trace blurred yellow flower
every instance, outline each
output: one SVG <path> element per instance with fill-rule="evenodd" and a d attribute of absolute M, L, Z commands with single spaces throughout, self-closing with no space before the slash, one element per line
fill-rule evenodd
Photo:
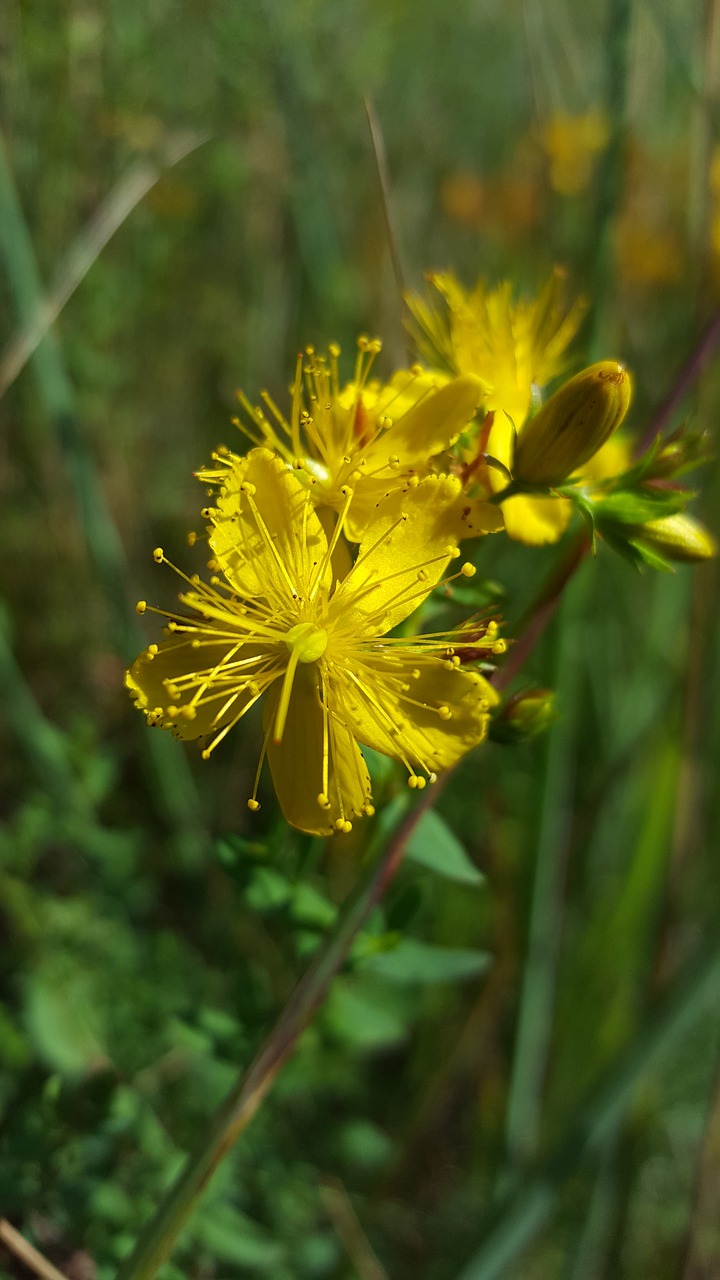
<path fill-rule="evenodd" d="M 255 445 L 267 445 L 296 470 L 318 508 L 337 513 L 345 508 L 345 487 L 352 486 L 353 498 L 345 517 L 345 532 L 350 539 L 358 542 L 378 502 L 391 490 L 415 482 L 430 471 L 430 460 L 448 449 L 473 417 L 485 391 L 482 381 L 471 372 L 452 378 L 415 367 L 397 372 L 387 384 L 370 378 L 371 367 L 382 346 L 378 340 L 359 339 L 354 379 L 341 387 L 338 369 L 339 347 L 331 345 L 326 355 L 310 348 L 298 358 L 288 418 L 265 391 L 262 395 L 263 406 L 253 406 L 242 393 L 239 397 L 247 419 L 235 421 Z M 227 458 L 237 461 L 236 455 L 218 455 L 219 467 L 198 473 L 207 482 L 224 482 Z"/>
<path fill-rule="evenodd" d="M 353 500 L 352 489 L 345 488 L 342 511 L 329 540 L 302 479 L 269 450 L 258 447 L 244 461 L 242 482 L 229 488 L 207 514 L 219 576 L 208 585 L 193 575 L 180 599 L 195 617 L 158 612 L 167 618 L 166 639 L 140 656 L 127 674 L 128 688 L 151 724 L 170 728 L 182 739 L 203 738 L 205 758 L 264 694 L 264 742 L 249 806 L 258 809 L 257 787 L 266 754 L 283 814 L 295 827 L 319 834 L 351 830 L 352 818 L 372 812 L 370 779 L 358 742 L 403 762 L 411 787 L 421 788 L 486 736 L 490 709 L 498 697 L 483 676 L 462 663 L 504 651 L 495 623 L 473 624 L 461 631 L 406 638 L 389 638 L 386 633 L 409 616 L 441 579 L 450 560 L 459 557 L 454 531 L 460 484 L 455 477 L 433 476 L 404 491 L 396 489 L 379 505 L 362 539 L 356 561 L 339 581 L 332 560 Z M 475 574 L 469 564 L 447 579 Z M 167 562 L 160 548 L 154 559 Z"/>
<path fill-rule="evenodd" d="M 514 301 L 510 282 L 490 290 L 482 280 L 468 293 L 451 274 L 436 274 L 428 277 L 442 299 L 439 304 L 410 293 L 406 298 L 411 315 L 410 329 L 424 358 L 432 365 L 456 374 L 475 373 L 489 388 L 482 401 L 486 416 L 484 424 L 461 449 L 463 482 L 466 492 L 482 504 L 472 511 L 472 525 L 487 530 L 489 523 L 482 500 L 505 487 L 510 473 L 515 437 L 520 437 L 529 417 L 534 394 L 563 370 L 566 349 L 577 331 L 586 307 L 581 299 L 567 308 L 562 304 L 564 274 L 556 268 L 537 298 Z M 501 505 L 505 528 L 511 538 L 534 545 L 556 541 L 563 534 L 571 515 L 571 504 L 563 498 L 519 495 Z"/>
<path fill-rule="evenodd" d="M 590 185 L 597 157 L 607 148 L 610 135 L 609 123 L 605 113 L 600 107 L 593 107 L 578 116 L 559 111 L 542 130 L 541 139 L 550 163 L 550 181 L 553 188 L 559 195 L 572 196 L 582 193 Z"/>
<path fill-rule="evenodd" d="M 456 375 L 476 375 L 488 388 L 481 401 L 485 411 L 504 410 L 519 429 L 530 409 L 534 387 L 543 387 L 563 370 L 566 349 L 578 330 L 586 305 L 578 299 L 568 310 L 563 304 L 564 273 L 557 268 L 536 298 L 514 300 L 512 283 L 506 281 L 492 290 L 481 279 L 471 291 L 464 290 L 452 273 L 434 273 L 427 278 L 441 298 L 428 301 L 412 292 L 405 297 L 411 316 L 410 331 L 427 363 Z"/>

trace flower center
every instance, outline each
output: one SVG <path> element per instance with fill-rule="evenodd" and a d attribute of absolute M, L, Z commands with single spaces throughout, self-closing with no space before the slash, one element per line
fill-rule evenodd
<path fill-rule="evenodd" d="M 295 662 L 310 663 L 317 661 L 325 652 L 327 645 L 327 632 L 323 629 L 310 622 L 303 622 L 295 625 L 283 637 L 289 651 L 295 658 Z"/>

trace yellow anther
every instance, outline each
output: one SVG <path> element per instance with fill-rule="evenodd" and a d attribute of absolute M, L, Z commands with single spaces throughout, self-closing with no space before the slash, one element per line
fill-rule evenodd
<path fill-rule="evenodd" d="M 418 776 L 413 774 L 410 774 L 407 781 L 409 788 L 413 789 L 417 789 L 419 786 L 420 780 Z"/>
<path fill-rule="evenodd" d="M 143 615 L 146 611 L 147 607 L 147 603 L 145 600 L 141 600 L 136 603 L 135 607 L 137 615 Z"/>
<path fill-rule="evenodd" d="M 373 816 L 375 813 L 375 807 L 371 803 L 367 802 L 362 806 L 362 812 L 367 816 Z"/>
<path fill-rule="evenodd" d="M 452 712 L 450 708 L 446 705 L 441 705 L 438 709 L 438 713 L 441 719 L 445 721 L 449 721 L 452 717 Z"/>
<path fill-rule="evenodd" d="M 197 534 L 193 531 L 189 531 L 187 537 L 187 542 L 190 547 L 194 546 L 197 540 Z"/>
<path fill-rule="evenodd" d="M 471 578 L 475 575 L 477 571 L 474 565 L 466 561 L 462 566 L 460 571 L 462 575 L 467 578 Z"/>
<path fill-rule="evenodd" d="M 156 563 L 161 563 L 164 558 L 164 553 L 163 548 L 159 547 L 154 549 L 153 554 L 153 558 Z"/>
<path fill-rule="evenodd" d="M 257 812 L 261 807 L 260 803 L 254 798 L 249 798 L 247 801 L 247 805 L 248 809 L 252 812 Z"/>
<path fill-rule="evenodd" d="M 340 832 L 344 831 L 345 827 L 345 819 L 339 818 L 334 822 L 334 827 L 336 831 Z"/>
<path fill-rule="evenodd" d="M 240 486 L 240 490 L 245 493 L 250 497 L 254 496 L 256 492 L 256 486 L 251 483 L 247 481 L 243 481 Z"/>
<path fill-rule="evenodd" d="M 159 646 L 154 643 L 148 647 L 147 653 L 147 657 L 150 661 L 156 656 L 159 651 Z"/>
<path fill-rule="evenodd" d="M 320 807 L 325 810 L 330 809 L 330 803 L 329 799 L 326 794 L 320 792 L 317 797 L 317 802 Z"/>
<path fill-rule="evenodd" d="M 494 655 L 500 655 L 505 653 L 507 649 L 506 643 L 503 639 L 494 643 L 491 650 Z"/>
<path fill-rule="evenodd" d="M 328 349 L 330 355 L 335 358 L 339 357 L 341 353 L 341 347 L 336 343 L 330 343 Z"/>
<path fill-rule="evenodd" d="M 414 679 L 419 679 L 421 674 L 420 669 L 416 668 L 411 671 L 411 677 Z"/>
<path fill-rule="evenodd" d="M 176 705 L 170 704 L 167 708 L 166 715 L 171 719 L 175 719 L 178 717 L 180 710 Z"/>
<path fill-rule="evenodd" d="M 195 706 L 191 704 L 187 704 L 180 709 L 180 713 L 186 720 L 191 721 L 195 719 L 197 714 Z"/>
<path fill-rule="evenodd" d="M 393 470 L 397 470 L 400 465 L 400 459 L 398 455 L 391 455 L 388 459 L 388 467 Z"/>

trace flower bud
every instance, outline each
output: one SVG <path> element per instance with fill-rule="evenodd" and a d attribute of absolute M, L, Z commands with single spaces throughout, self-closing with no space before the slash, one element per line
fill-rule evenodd
<path fill-rule="evenodd" d="M 536 688 L 522 691 L 507 700 L 492 721 L 489 735 L 492 740 L 504 744 L 517 744 L 533 738 L 546 730 L 557 716 L 554 691 L 543 688 Z"/>
<path fill-rule="evenodd" d="M 634 540 L 660 553 L 664 559 L 672 561 L 695 562 L 711 558 L 717 554 L 717 542 L 709 531 L 700 523 L 687 515 L 678 513 L 656 519 L 637 527 L 627 526 L 626 533 L 631 534 Z"/>
<path fill-rule="evenodd" d="M 622 422 L 630 402 L 632 385 L 630 376 L 622 365 L 614 361 L 604 361 L 589 367 L 564 384 L 526 425 L 518 435 L 512 472 L 515 482 L 535 487 L 549 487 L 560 483 L 577 470 L 595 454 Z"/>

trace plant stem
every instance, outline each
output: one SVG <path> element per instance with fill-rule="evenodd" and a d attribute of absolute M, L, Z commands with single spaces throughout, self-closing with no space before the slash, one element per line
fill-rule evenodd
<path fill-rule="evenodd" d="M 682 366 L 669 393 L 662 402 L 650 423 L 638 447 L 639 454 L 645 451 L 657 436 L 665 430 L 688 393 L 704 370 L 720 343 L 720 312 L 718 310 L 701 336 L 697 344 Z"/>
<path fill-rule="evenodd" d="M 121 1268 L 118 1280 L 150 1280 L 170 1254 L 180 1232 L 217 1167 L 254 1116 L 280 1069 L 326 994 L 333 979 L 346 957 L 352 941 L 400 867 L 409 838 L 423 813 L 430 808 L 448 775 L 441 777 L 432 789 L 428 788 L 413 809 L 401 820 L 381 857 L 374 859 L 368 871 L 344 905 L 340 920 L 304 974 L 253 1061 L 220 1107 L 200 1145 L 189 1157 L 183 1170 L 141 1235 L 133 1252 Z"/>

